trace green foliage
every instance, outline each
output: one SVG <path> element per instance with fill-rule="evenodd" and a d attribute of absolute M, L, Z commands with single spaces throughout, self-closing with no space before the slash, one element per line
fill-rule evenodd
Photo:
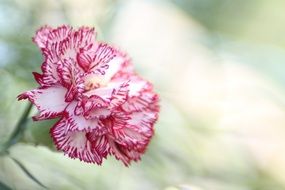
<path fill-rule="evenodd" d="M 36 145 L 43 145 L 48 147 L 53 148 L 53 143 L 49 133 L 50 129 L 55 123 L 57 120 L 57 119 L 41 121 L 34 121 L 31 119 L 30 118 L 27 125 L 29 126 L 27 130 L 25 132 L 23 141 L 28 143 L 32 143 Z"/>

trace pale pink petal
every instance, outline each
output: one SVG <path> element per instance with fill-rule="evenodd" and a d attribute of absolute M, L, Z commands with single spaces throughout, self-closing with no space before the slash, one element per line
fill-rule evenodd
<path fill-rule="evenodd" d="M 153 135 L 152 133 L 153 132 L 149 130 L 152 129 L 155 122 L 156 122 L 158 118 L 158 114 L 159 113 L 148 110 L 145 110 L 147 111 L 139 112 L 135 112 L 129 115 L 130 119 L 128 121 L 128 125 L 133 126 L 138 126 L 134 128 L 136 128 L 138 132 L 144 134 L 144 135 L 149 137 Z"/>
<path fill-rule="evenodd" d="M 127 167 L 131 161 L 137 161 L 141 159 L 141 155 L 145 152 L 150 141 L 150 140 L 154 133 L 153 126 L 157 119 L 157 113 L 145 112 L 135 112 L 137 113 L 128 114 L 124 116 L 124 114 L 120 113 L 113 115 L 114 121 L 108 124 L 112 127 L 112 133 L 108 138 L 110 146 L 110 150 L 113 155 L 119 160 L 121 160 Z"/>
<path fill-rule="evenodd" d="M 52 28 L 47 26 L 43 26 L 45 27 L 41 27 L 38 31 L 37 29 L 36 35 L 33 37 L 33 41 L 37 44 L 39 48 L 45 48 L 47 43 L 49 33 L 52 31 Z"/>
<path fill-rule="evenodd" d="M 85 72 L 89 70 L 88 69 L 92 61 L 95 54 L 96 46 L 97 42 L 95 40 L 96 36 L 94 28 L 82 27 L 76 31 L 71 34 L 67 39 L 62 41 L 59 45 L 61 46 L 60 51 L 60 56 L 63 58 L 69 58 L 76 59 L 79 65 Z"/>
<path fill-rule="evenodd" d="M 86 116 L 90 114 L 88 113 L 94 109 L 101 108 L 106 108 L 108 106 L 109 102 L 107 102 L 99 96 L 93 95 L 89 97 L 84 96 L 79 100 L 75 109 L 75 114 L 78 115 L 82 115 Z"/>
<path fill-rule="evenodd" d="M 126 57 L 123 53 L 112 47 L 104 43 L 100 43 L 97 47 L 96 51 L 94 53 L 94 57 L 92 61 L 92 62 L 87 70 L 92 73 L 104 75 L 104 81 L 105 83 L 110 81 L 113 76 L 119 71 L 122 66 L 126 61 Z"/>
<path fill-rule="evenodd" d="M 143 111 L 149 109 L 153 111 L 159 111 L 159 107 L 158 104 L 159 99 L 157 94 L 151 91 L 142 91 L 144 92 L 140 92 L 140 95 L 131 97 L 128 98 L 127 101 L 122 104 L 121 107 L 124 111 L 129 112 L 136 112 Z"/>
<path fill-rule="evenodd" d="M 49 33 L 48 38 L 48 47 L 49 49 L 51 45 L 54 44 L 58 43 L 64 40 L 69 36 L 71 35 L 72 31 L 72 27 L 64 25 L 59 27 L 55 29 L 54 29 Z"/>
<path fill-rule="evenodd" d="M 130 75 L 129 78 L 129 91 L 127 101 L 124 102 L 121 106 L 122 109 L 127 112 L 134 112 L 143 111 L 147 109 L 149 109 L 153 111 L 159 111 L 159 108 L 158 103 L 159 99 L 157 94 L 153 92 L 153 88 L 151 84 L 148 81 L 144 80 L 136 75 Z"/>
<path fill-rule="evenodd" d="M 79 115 L 75 114 L 76 104 L 76 102 L 73 102 L 69 104 L 65 111 L 66 115 L 66 120 L 68 120 L 69 125 L 67 126 L 66 127 L 67 130 L 72 131 L 84 131 L 89 132 L 95 130 L 100 129 L 103 127 L 103 123 L 97 118 L 87 119 L 83 116 L 85 115 Z"/>
<path fill-rule="evenodd" d="M 104 119 L 110 116 L 111 114 L 111 110 L 107 108 L 95 108 L 91 110 L 90 111 L 85 113 L 84 116 L 87 119 L 96 119 L 94 118 L 100 119 Z"/>
<path fill-rule="evenodd" d="M 75 33 L 74 31 L 73 38 L 73 44 L 74 48 L 81 49 L 90 49 L 90 45 L 93 45 L 95 43 L 96 37 L 95 29 L 94 28 L 86 27 L 80 27 Z"/>
<path fill-rule="evenodd" d="M 101 97 L 94 95 L 90 97 L 82 97 L 82 98 L 78 103 L 75 109 L 75 114 L 78 115 L 82 115 L 87 119 L 96 119 L 105 118 L 109 116 L 111 114 L 111 110 L 108 108 L 109 102 L 104 101 Z"/>
<path fill-rule="evenodd" d="M 33 117 L 33 119 L 38 120 L 48 119 L 56 117 L 60 115 L 64 110 L 68 104 L 65 102 L 65 98 L 66 89 L 60 86 L 52 86 L 54 87 L 41 88 L 29 91 L 22 94 L 18 96 L 18 100 L 24 99 L 28 99 L 36 106 L 39 111 L 40 112 L 38 116 Z"/>
<path fill-rule="evenodd" d="M 118 114 L 113 115 L 114 119 L 113 125 L 112 127 L 113 131 L 112 135 L 114 136 L 115 141 L 119 144 L 133 149 L 137 151 L 143 151 L 149 142 L 151 137 L 152 137 L 154 132 L 153 130 L 153 126 L 157 119 L 157 115 L 155 113 L 147 112 L 134 112 L 136 113 L 128 114 L 124 117 L 122 117 L 122 114 L 118 116 Z"/>
<path fill-rule="evenodd" d="M 111 80 L 111 78 L 121 69 L 123 62 L 124 64 L 125 59 L 124 57 L 118 54 L 113 59 L 108 62 L 108 69 L 103 72 L 104 78 L 104 82 L 107 83 Z"/>
<path fill-rule="evenodd" d="M 131 162 L 131 161 L 135 161 L 135 162 L 140 160 L 141 159 L 141 155 L 145 152 L 140 152 L 133 150 L 132 150 L 127 147 L 121 145 L 117 143 L 113 140 L 110 138 L 108 138 L 109 142 L 110 150 L 111 154 L 112 154 L 117 158 L 115 159 L 121 160 L 124 164 L 125 166 L 129 166 Z"/>
<path fill-rule="evenodd" d="M 57 28 L 50 31 L 47 37 L 47 40 L 46 45 L 42 50 L 45 60 L 41 67 L 43 72 L 42 76 L 42 86 L 50 86 L 55 84 L 59 82 L 60 80 L 59 75 L 57 71 L 58 66 L 61 64 L 60 51 L 62 48 L 62 42 L 68 38 L 72 31 L 72 28 L 68 26 L 62 26 Z"/>
<path fill-rule="evenodd" d="M 80 96 L 81 94 L 84 90 L 84 81 L 82 78 L 83 73 L 81 71 L 77 66 L 74 61 L 73 59 L 65 59 L 62 63 L 62 64 L 58 66 L 57 70 L 59 75 L 60 81 L 61 84 L 68 89 L 68 91 L 66 95 L 66 101 L 70 102 L 71 101 L 78 95 Z"/>
<path fill-rule="evenodd" d="M 105 158 L 106 158 L 109 153 L 109 144 L 108 139 L 105 134 L 106 133 L 98 133 L 98 130 L 95 131 L 97 132 L 90 132 L 86 134 L 88 140 L 90 141 L 92 145 L 92 149 L 94 150 L 100 155 Z"/>
<path fill-rule="evenodd" d="M 131 75 L 128 77 L 130 81 L 129 84 L 130 85 L 129 88 L 130 90 L 128 95 L 130 96 L 128 97 L 138 96 L 142 95 L 139 93 L 146 90 L 151 91 L 152 89 L 152 84 L 147 81 L 136 75 Z"/>
<path fill-rule="evenodd" d="M 93 61 L 89 67 L 90 70 L 98 71 L 99 73 L 104 74 L 105 72 L 109 67 L 108 63 L 116 56 L 116 50 L 112 47 L 104 43 L 100 43 L 97 48 L 95 52 L 95 56 L 93 59 Z"/>
<path fill-rule="evenodd" d="M 129 76 L 135 75 L 134 65 L 132 64 L 131 60 L 127 55 L 121 54 L 121 57 L 125 58 L 123 60 L 123 64 L 122 62 L 121 66 L 118 71 L 112 78 L 112 79 L 117 80 L 115 79 L 123 80 L 121 79 L 127 80 L 131 77 Z"/>
<path fill-rule="evenodd" d="M 90 69 L 87 67 L 85 67 L 85 69 L 87 68 L 88 74 L 85 76 L 88 78 L 95 78 L 99 81 L 97 81 L 98 85 L 104 86 L 104 85 L 108 84 L 113 77 L 120 69 L 124 61 L 124 57 L 120 56 L 118 55 L 120 54 L 115 54 L 114 57 L 103 66 L 101 65 L 99 65 L 95 67 Z M 90 61 L 91 57 L 91 55 L 81 55 L 80 59 L 82 59 L 85 65 L 88 65 Z M 78 57 L 77 60 L 79 59 Z"/>
<path fill-rule="evenodd" d="M 67 130 L 67 125 L 71 125 L 67 119 L 66 118 L 62 118 L 59 122 L 57 122 L 50 132 L 53 139 L 57 148 L 57 149 L 62 151 L 70 157 L 73 158 L 78 158 L 82 161 L 84 161 L 90 163 L 96 163 L 100 165 L 102 162 L 103 157 L 106 157 L 106 155 L 101 153 L 102 149 L 103 148 L 99 149 L 97 148 L 101 146 L 106 148 L 107 150 L 107 146 L 106 142 L 102 141 L 99 140 L 95 146 L 94 144 L 94 140 L 92 143 L 88 140 L 87 135 L 87 133 L 83 131 L 71 131 Z"/>
<path fill-rule="evenodd" d="M 128 81 L 113 81 L 115 82 L 110 82 L 104 87 L 98 88 L 88 91 L 84 93 L 87 97 L 90 97 L 94 95 L 101 97 L 105 102 L 109 102 L 111 108 L 122 104 L 126 101 L 129 90 L 128 86 Z"/>
<path fill-rule="evenodd" d="M 79 51 L 76 56 L 76 59 L 80 67 L 86 72 L 89 70 L 89 67 L 93 60 L 93 58 L 95 53 L 89 50 L 86 50 L 83 49 L 79 50 Z"/>
<path fill-rule="evenodd" d="M 129 91 L 129 85 L 128 81 L 127 81 L 123 83 L 118 87 L 120 88 L 115 88 L 112 93 L 111 97 L 110 108 L 112 109 L 118 106 L 123 104 L 127 99 L 127 98 Z"/>
<path fill-rule="evenodd" d="M 52 86 L 58 83 L 59 83 L 60 79 L 57 71 L 58 63 L 56 62 L 57 63 L 52 62 L 48 57 L 42 65 L 42 71 L 43 73 L 40 81 L 41 81 L 40 85 L 43 86 Z"/>

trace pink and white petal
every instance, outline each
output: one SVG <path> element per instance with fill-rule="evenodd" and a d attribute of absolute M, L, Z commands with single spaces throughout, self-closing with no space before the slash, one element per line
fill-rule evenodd
<path fill-rule="evenodd" d="M 111 125 L 106 125 L 108 128 L 111 127 L 111 131 L 110 136 L 112 136 L 114 140 L 117 143 L 130 149 L 142 150 L 148 143 L 153 134 L 153 128 L 149 127 L 143 130 L 140 130 L 141 126 L 137 125 L 131 125 L 134 124 L 130 121 L 133 119 L 132 116 L 122 112 L 118 111 L 114 113 L 113 113 L 112 117 L 113 121 L 109 124 Z"/>
<path fill-rule="evenodd" d="M 83 102 L 82 106 L 82 112 L 83 116 L 87 119 L 102 119 L 106 118 L 111 115 L 111 111 L 108 107 L 109 103 L 105 101 L 101 98 L 98 96 L 92 95 L 87 101 Z"/>
<path fill-rule="evenodd" d="M 107 102 L 100 97 L 95 95 L 93 95 L 90 97 L 82 96 L 78 102 L 76 107 L 75 108 L 75 112 L 74 110 L 75 115 L 82 115 L 87 119 L 104 118 L 108 116 L 110 112 L 107 108 L 109 104 L 109 102 Z"/>
<path fill-rule="evenodd" d="M 36 106 L 39 111 L 39 115 L 33 117 L 34 120 L 41 120 L 54 118 L 60 115 L 64 110 L 68 104 L 68 103 L 65 102 L 65 97 L 66 89 L 61 86 L 51 86 L 53 87 L 41 88 L 37 89 L 26 92 L 18 96 L 18 100 L 24 99 L 28 99 Z"/>
<path fill-rule="evenodd" d="M 147 90 L 149 91 L 152 90 L 152 86 L 150 82 L 147 81 L 136 75 L 130 75 L 129 78 L 130 82 L 129 83 L 129 88 L 130 90 L 128 95 L 130 96 L 128 97 L 139 96 L 141 95 L 140 92 Z"/>
<path fill-rule="evenodd" d="M 122 118 L 122 114 L 120 115 L 117 114 L 113 115 L 114 120 L 112 128 L 112 134 L 116 142 L 121 145 L 137 151 L 142 151 L 145 149 L 154 133 L 153 126 L 156 120 L 157 120 L 157 116 L 155 113 L 141 112 L 137 112 L 135 113 L 129 114 Z"/>
<path fill-rule="evenodd" d="M 94 28 L 86 27 L 80 27 L 76 32 L 75 31 L 73 35 L 74 37 L 73 41 L 74 47 L 75 47 L 79 49 L 83 48 L 84 49 L 86 48 L 89 49 L 91 44 L 92 46 L 96 39 L 96 35 L 95 30 Z"/>
<path fill-rule="evenodd" d="M 94 109 L 90 110 L 91 111 L 85 113 L 84 115 L 86 119 L 104 119 L 110 116 L 111 114 L 111 110 L 107 108 L 97 108 L 95 107 Z"/>
<path fill-rule="evenodd" d="M 125 126 L 125 127 L 119 130 L 114 130 L 115 141 L 119 144 L 128 148 L 128 149 L 132 149 L 137 151 L 141 151 L 145 149 L 149 142 L 151 137 L 153 134 L 153 129 L 150 128 L 149 127 L 148 132 L 142 133 L 139 129 L 138 130 L 139 126 Z"/>
<path fill-rule="evenodd" d="M 125 166 L 129 166 L 131 162 L 131 161 L 135 161 L 135 162 L 141 159 L 141 154 L 142 156 L 143 152 L 139 152 L 134 150 L 131 150 L 117 143 L 110 138 L 108 138 L 110 147 L 110 153 L 114 155 L 116 159 L 121 160 L 124 164 Z"/>
<path fill-rule="evenodd" d="M 73 102 L 69 104 L 65 111 L 66 115 L 66 119 L 68 120 L 69 125 L 67 126 L 69 131 L 83 131 L 88 132 L 99 129 L 103 127 L 103 123 L 97 118 L 87 119 L 82 115 L 76 115 L 75 112 L 77 104 L 76 102 Z"/>
<path fill-rule="evenodd" d="M 73 80 L 73 76 L 72 76 L 74 68 L 74 61 L 71 59 L 65 59 L 61 62 L 62 63 L 58 65 L 57 70 L 60 80 L 62 85 L 68 88 L 69 87 L 71 86 Z"/>
<path fill-rule="evenodd" d="M 46 45 L 46 47 L 42 49 L 44 55 L 46 59 L 48 58 L 50 59 L 46 61 L 48 65 L 49 64 L 57 64 L 61 59 L 61 52 L 67 45 L 66 43 L 67 41 L 70 37 L 72 33 L 73 32 L 71 27 L 64 25 L 55 29 L 54 29 L 49 33 Z"/>
<path fill-rule="evenodd" d="M 57 70 L 58 66 L 62 64 L 62 63 L 55 54 L 54 50 L 46 50 L 48 49 L 42 51 L 45 57 L 45 60 L 41 67 L 43 73 L 42 76 L 43 86 L 51 86 L 60 82 L 60 78 Z"/>
<path fill-rule="evenodd" d="M 52 44 L 60 42 L 67 38 L 69 36 L 70 36 L 73 31 L 72 32 L 72 27 L 65 25 L 58 27 L 54 29 L 51 31 L 50 32 L 48 36 L 48 49 Z"/>
<path fill-rule="evenodd" d="M 43 83 L 41 83 L 45 86 L 52 86 L 58 83 L 59 83 L 59 77 L 57 71 L 56 65 L 54 65 L 43 63 L 44 73 L 43 71 L 42 77 L 43 75 L 42 79 Z"/>
<path fill-rule="evenodd" d="M 88 72 L 90 66 L 93 61 L 93 59 L 95 52 L 91 51 L 93 50 L 88 49 L 86 50 L 82 49 L 77 53 L 76 58 L 77 62 L 82 69 L 86 72 Z"/>
<path fill-rule="evenodd" d="M 113 59 L 108 62 L 108 69 L 105 70 L 103 76 L 104 74 L 104 82 L 107 83 L 112 79 L 115 74 L 119 72 L 122 67 L 123 62 L 124 64 L 125 59 L 124 57 L 119 55 L 118 53 Z"/>
<path fill-rule="evenodd" d="M 103 43 L 99 43 L 101 44 L 98 44 L 97 48 L 95 51 L 95 56 L 92 63 L 89 67 L 89 69 L 93 71 L 97 71 L 102 74 L 104 74 L 106 69 L 108 69 L 108 64 L 116 55 L 116 50 L 112 47 L 107 44 Z"/>
<path fill-rule="evenodd" d="M 148 110 L 141 112 L 135 112 L 129 115 L 130 119 L 128 121 L 128 125 L 133 126 L 137 126 L 136 128 L 138 131 L 139 132 L 149 137 L 153 135 L 153 131 L 150 131 L 150 129 L 153 129 L 153 125 L 154 125 L 158 118 L 158 112 L 155 112 Z"/>
<path fill-rule="evenodd" d="M 89 132 L 90 131 L 99 129 L 103 127 L 103 125 L 100 120 L 96 118 L 92 119 L 87 119 L 83 116 L 77 116 L 75 115 L 71 117 L 68 117 L 68 121 L 72 124 L 69 126 L 69 130 L 72 131 L 76 131 L 76 130 Z"/>
<path fill-rule="evenodd" d="M 158 105 L 159 100 L 159 96 L 155 93 L 153 91 L 153 87 L 151 83 L 143 79 L 136 75 L 132 75 L 130 76 L 129 87 L 129 91 L 127 100 L 121 107 L 124 111 L 129 112 L 134 112 L 148 110 L 155 112 L 159 112 L 159 103 Z"/>
<path fill-rule="evenodd" d="M 123 67 L 123 66 L 127 61 L 125 56 L 120 52 L 112 47 L 107 45 L 108 44 L 100 44 L 95 52 L 92 51 L 82 52 L 78 55 L 77 59 L 80 65 L 85 65 L 81 67 L 83 67 L 85 71 L 92 75 L 99 75 L 96 77 L 101 79 L 99 83 L 103 85 L 108 83 L 118 72 L 120 72 Z M 93 56 L 93 60 L 91 59 Z"/>
<path fill-rule="evenodd" d="M 159 98 L 157 94 L 151 91 L 143 91 L 145 92 L 140 92 L 140 95 L 138 96 L 129 97 L 125 103 L 121 105 L 121 107 L 124 111 L 129 112 L 136 112 L 143 111 L 147 109 L 148 109 L 159 112 L 159 108 L 158 104 Z"/>
<path fill-rule="evenodd" d="M 97 132 L 93 131 L 95 132 L 90 132 L 86 134 L 88 140 L 91 142 L 92 146 L 92 150 L 97 152 L 100 155 L 105 158 L 106 158 L 109 153 L 109 149 L 110 149 L 108 140 L 105 134 L 100 134 L 96 131 Z"/>
<path fill-rule="evenodd" d="M 47 26 L 43 26 L 45 27 L 41 27 L 38 31 L 37 29 L 36 35 L 32 38 L 33 40 L 33 42 L 37 44 L 39 48 L 45 48 L 47 43 L 49 33 L 52 31 L 52 28 Z"/>
<path fill-rule="evenodd" d="M 88 91 L 84 93 L 87 97 L 90 97 L 94 95 L 100 97 L 105 101 L 111 103 L 112 101 L 113 106 L 118 105 L 116 104 L 121 104 L 126 101 L 126 98 L 129 90 L 128 89 L 128 81 L 117 81 L 115 82 L 111 82 L 106 85 L 108 86 L 98 88 Z"/>
<path fill-rule="evenodd" d="M 129 76 L 135 75 L 134 66 L 132 63 L 130 58 L 126 55 L 122 55 L 120 56 L 124 58 L 124 59 L 123 63 L 122 63 L 120 68 L 116 74 L 114 74 L 114 76 L 110 79 L 113 80 L 123 80 L 121 79 L 127 80 L 131 77 Z"/>
<path fill-rule="evenodd" d="M 73 158 L 77 158 L 81 160 L 82 161 L 90 163 L 96 163 L 100 165 L 101 165 L 102 161 L 104 155 L 100 155 L 97 151 L 92 148 L 92 144 L 87 138 L 86 132 L 82 131 L 69 131 L 67 125 L 71 125 L 67 119 L 63 118 L 59 121 L 51 128 L 50 133 L 57 148 L 57 149 L 62 151 L 70 157 Z"/>
<path fill-rule="evenodd" d="M 89 67 L 92 62 L 95 55 L 96 47 L 95 37 L 96 37 L 95 33 L 94 28 L 82 27 L 77 31 L 73 32 L 70 36 L 59 43 L 59 54 L 62 59 L 67 58 L 77 59 L 76 60 L 80 67 L 86 72 L 88 71 Z"/>
<path fill-rule="evenodd" d="M 76 65 L 73 59 L 64 59 L 61 65 L 59 65 L 57 69 L 60 80 L 60 83 L 68 89 L 68 91 L 66 95 L 66 101 L 70 102 L 71 101 L 75 98 L 76 95 L 80 95 L 84 90 L 84 81 L 81 76 L 82 75 L 81 71 Z"/>
<path fill-rule="evenodd" d="M 110 104 L 111 108 L 112 109 L 118 106 L 123 104 L 127 99 L 129 91 L 129 84 L 128 82 L 130 81 L 125 81 L 127 82 L 122 83 L 119 88 L 115 88 L 112 93 L 111 100 Z"/>

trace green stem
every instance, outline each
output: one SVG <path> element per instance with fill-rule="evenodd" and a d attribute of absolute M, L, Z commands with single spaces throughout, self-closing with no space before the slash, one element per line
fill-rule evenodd
<path fill-rule="evenodd" d="M 24 131 L 26 128 L 26 124 L 28 120 L 27 119 L 31 110 L 33 104 L 29 103 L 24 112 L 22 116 L 18 122 L 15 128 L 7 142 L 4 143 L 0 148 L 0 154 L 5 154 L 10 147 L 15 144 L 22 138 Z"/>

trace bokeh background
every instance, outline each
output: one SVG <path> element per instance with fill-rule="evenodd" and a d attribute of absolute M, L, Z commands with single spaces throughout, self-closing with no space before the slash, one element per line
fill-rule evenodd
<path fill-rule="evenodd" d="M 70 190 L 113 190 L 158 190 L 285 190 L 285 184 L 285 21 L 285 0 L 79 0 L 0 0 L 0 143 L 5 142 L 9 137 L 27 105 L 27 102 L 16 102 L 16 96 L 22 91 L 34 88 L 36 84 L 33 80 L 31 71 L 39 71 L 42 60 L 41 54 L 30 38 L 41 25 L 57 26 L 63 24 L 69 24 L 75 27 L 85 25 L 95 27 L 98 33 L 98 39 L 118 46 L 129 53 L 139 73 L 153 83 L 161 96 L 161 112 L 159 121 L 156 126 L 156 134 L 141 162 L 132 164 L 128 169 L 111 157 L 106 160 L 102 166 L 92 165 L 68 158 L 53 149 L 48 132 L 53 121 L 45 122 L 29 122 L 23 139 L 9 149 L 9 155 L 0 155 L 0 189 L 30 190 L 39 189 Z"/>

